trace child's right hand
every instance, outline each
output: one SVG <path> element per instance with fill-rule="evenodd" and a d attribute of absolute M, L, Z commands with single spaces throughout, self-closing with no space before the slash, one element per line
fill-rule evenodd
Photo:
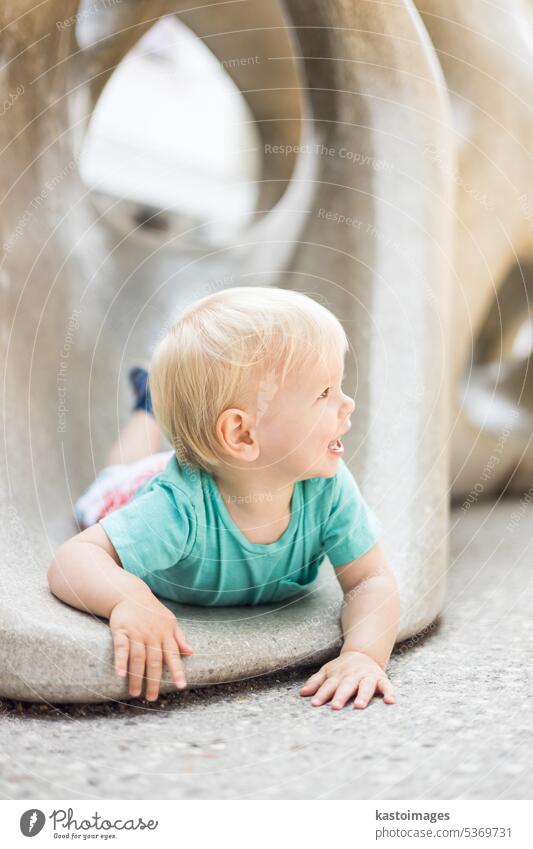
<path fill-rule="evenodd" d="M 113 637 L 116 673 L 123 677 L 127 675 L 129 663 L 129 694 L 134 697 L 140 696 L 142 689 L 142 681 L 146 670 L 146 699 L 155 701 L 158 697 L 163 661 L 165 662 L 177 687 L 183 689 L 186 683 L 180 652 L 189 655 L 193 652 L 173 613 L 153 595 L 145 595 L 134 600 L 124 599 L 113 607 L 109 619 Z"/>

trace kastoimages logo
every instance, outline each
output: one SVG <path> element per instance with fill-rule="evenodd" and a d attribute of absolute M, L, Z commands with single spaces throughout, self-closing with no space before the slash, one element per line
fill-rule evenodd
<path fill-rule="evenodd" d="M 23 813 L 20 819 L 20 829 L 23 835 L 27 837 L 32 837 L 40 833 L 45 823 L 46 819 L 45 815 L 40 809 L 29 809 Z"/>

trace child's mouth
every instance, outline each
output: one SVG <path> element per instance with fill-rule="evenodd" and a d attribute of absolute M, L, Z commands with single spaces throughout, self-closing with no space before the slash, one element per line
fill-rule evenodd
<path fill-rule="evenodd" d="M 333 454 L 340 455 L 344 452 L 344 448 L 343 444 L 338 438 L 329 443 L 328 447 L 328 451 Z"/>

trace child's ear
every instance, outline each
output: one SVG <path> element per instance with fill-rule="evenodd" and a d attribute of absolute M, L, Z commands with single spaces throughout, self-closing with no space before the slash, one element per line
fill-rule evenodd
<path fill-rule="evenodd" d="M 259 456 L 259 443 L 258 434 L 256 426 L 252 423 L 248 428 L 243 435 L 243 439 L 252 450 L 253 448 L 255 453 L 253 459 Z"/>
<path fill-rule="evenodd" d="M 223 449 L 234 458 L 249 461 L 256 459 L 259 455 L 259 447 L 256 430 L 253 419 L 249 414 L 237 408 L 232 408 L 222 412 L 218 420 L 216 430 L 217 436 Z"/>

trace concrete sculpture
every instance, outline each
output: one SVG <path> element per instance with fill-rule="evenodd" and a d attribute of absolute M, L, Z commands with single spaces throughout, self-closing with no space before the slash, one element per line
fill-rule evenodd
<path fill-rule="evenodd" d="M 502 61 L 509 85 L 530 80 L 517 48 L 528 54 L 523 32 L 508 19 L 508 43 L 517 46 L 514 60 L 479 39 L 477 89 L 471 75 L 457 76 L 479 28 L 494 32 L 504 14 L 493 5 L 446 3 L 428 1 L 420 14 L 411 0 L 388 4 L 310 0 L 286 0 L 282 8 L 255 0 L 243 4 L 163 2 L 101 3 L 98 39 L 82 48 L 76 38 L 78 0 L 64 0 L 59 21 L 49 6 L 9 0 L 0 9 L 2 35 L 0 149 L 2 258 L 0 274 L 3 419 L 0 483 L 2 590 L 0 601 L 0 695 L 22 699 L 64 702 L 127 698 L 126 685 L 114 675 L 108 625 L 59 603 L 48 591 L 45 569 L 56 546 L 75 531 L 71 502 L 96 473 L 127 409 L 125 370 L 150 352 L 170 314 L 218 280 L 269 282 L 314 292 L 345 322 L 353 347 L 347 362 L 347 385 L 355 387 L 357 406 L 346 454 L 365 495 L 384 522 L 388 555 L 398 578 L 403 607 L 400 640 L 431 624 L 443 606 L 448 549 L 449 437 L 459 376 L 509 264 L 510 248 L 484 228 L 489 214 L 457 190 L 458 179 L 472 184 L 476 172 L 483 190 L 512 154 L 515 183 L 529 174 L 530 162 L 523 140 L 530 122 L 526 87 L 514 98 L 515 140 L 491 159 L 477 144 L 490 119 L 477 108 L 490 91 L 483 84 L 484 67 Z M 164 244 L 152 255 L 140 256 L 134 233 L 120 244 L 97 215 L 76 168 L 80 145 L 95 102 L 112 70 L 156 18 L 176 12 L 223 61 L 252 49 L 260 63 L 233 68 L 234 80 L 246 96 L 264 144 L 263 172 L 256 219 L 237 244 L 181 265 L 179 244 Z M 256 675 L 281 667 L 316 664 L 331 656 L 341 636 L 338 618 L 341 593 L 326 562 L 316 592 L 289 605 L 209 610 L 176 605 L 176 612 L 196 650 L 186 667 L 191 686 Z M 526 239 L 528 229 L 516 211 L 507 213 L 511 187 L 498 217 Z M 502 94 L 493 101 L 494 122 L 505 139 L 509 119 Z M 460 321 L 459 281 L 470 296 L 469 316 Z M 471 245 L 458 225 L 469 219 Z M 470 30 L 454 31 L 471 14 Z M 483 463 L 479 451 L 469 474 Z M 166 677 L 161 692 L 175 690 Z"/>

